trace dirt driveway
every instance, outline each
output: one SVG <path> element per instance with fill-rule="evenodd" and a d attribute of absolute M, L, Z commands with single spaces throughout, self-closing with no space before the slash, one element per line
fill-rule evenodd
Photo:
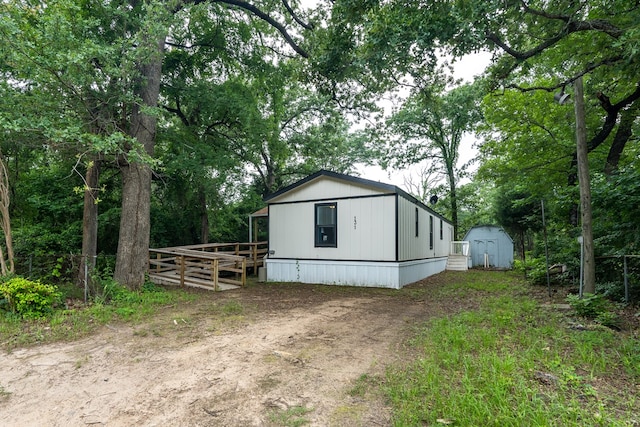
<path fill-rule="evenodd" d="M 0 401 L 0 426 L 265 426 L 286 425 L 287 415 L 291 426 L 296 417 L 306 419 L 311 426 L 389 426 L 389 411 L 380 395 L 353 393 L 354 388 L 365 379 L 382 374 L 386 366 L 408 355 L 402 344 L 410 335 L 413 326 L 433 316 L 445 315 L 475 304 L 458 300 L 448 305 L 445 298 L 423 298 L 443 285 L 437 276 L 399 291 L 345 288 L 340 289 L 305 285 L 254 285 L 244 289 L 217 293 L 199 292 L 195 301 L 166 308 L 151 320 L 135 326 L 109 325 L 90 337 L 76 342 L 45 345 L 0 354 L 0 383 L 5 395 Z"/>

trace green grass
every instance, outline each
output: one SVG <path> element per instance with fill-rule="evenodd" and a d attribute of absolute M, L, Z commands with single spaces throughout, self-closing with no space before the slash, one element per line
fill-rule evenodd
<path fill-rule="evenodd" d="M 280 409 L 274 410 L 269 413 L 269 421 L 275 425 L 286 427 L 300 427 L 309 424 L 309 420 L 304 417 L 304 416 L 313 410 L 300 406 L 293 406 L 286 409 Z"/>
<path fill-rule="evenodd" d="M 8 313 L 0 313 L 0 347 L 9 350 L 14 348 L 47 342 L 66 341 L 74 340 L 88 335 L 98 327 L 113 322 L 121 322 L 138 323 L 148 318 L 158 311 L 161 307 L 192 299 L 193 295 L 178 289 L 156 288 L 137 292 L 123 291 L 117 297 L 107 302 L 98 300 L 84 307 L 71 310 L 60 308 L 47 317 L 38 319 L 21 319 Z"/>
<path fill-rule="evenodd" d="M 461 281 L 441 289 L 442 294 L 456 293 L 460 298 L 465 292 L 481 291 L 484 295 L 480 309 L 434 320 L 424 325 L 411 344 L 418 349 L 419 358 L 407 366 L 389 369 L 383 389 L 392 405 L 395 426 L 453 425 L 466 426 L 633 426 L 640 422 L 640 403 L 636 397 L 636 385 L 640 379 L 640 357 L 638 340 L 604 328 L 585 331 L 570 330 L 562 314 L 542 307 L 533 299 L 523 296 L 521 285 L 510 285 L 510 276 L 503 273 L 486 273 L 479 282 Z M 621 381 L 626 387 L 618 387 Z"/>

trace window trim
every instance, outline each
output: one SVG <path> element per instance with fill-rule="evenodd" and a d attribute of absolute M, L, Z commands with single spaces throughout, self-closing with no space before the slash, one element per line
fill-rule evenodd
<path fill-rule="evenodd" d="M 415 237 L 419 237 L 419 211 L 418 207 L 415 207 Z"/>
<path fill-rule="evenodd" d="M 429 246 L 430 250 L 433 250 L 434 248 L 434 225 L 433 216 L 431 215 L 429 215 L 429 229 L 430 233 L 429 242 Z"/>
<path fill-rule="evenodd" d="M 314 204 L 314 246 L 322 248 L 337 248 L 337 202 L 327 202 L 325 203 L 318 203 Z M 318 224 L 318 207 L 331 207 L 335 210 L 334 215 L 334 224 Z M 333 243 L 324 243 L 319 239 L 320 235 L 319 227 L 333 228 Z"/>

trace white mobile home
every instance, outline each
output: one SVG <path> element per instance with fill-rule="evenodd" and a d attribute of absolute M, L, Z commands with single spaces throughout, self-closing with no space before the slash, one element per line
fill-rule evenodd
<path fill-rule="evenodd" d="M 449 221 L 412 196 L 395 186 L 365 179 L 322 170 L 277 192 L 265 199 L 268 204 L 269 249 L 266 264 L 267 281 L 315 283 L 398 288 L 444 270 L 453 234 L 453 226 Z"/>

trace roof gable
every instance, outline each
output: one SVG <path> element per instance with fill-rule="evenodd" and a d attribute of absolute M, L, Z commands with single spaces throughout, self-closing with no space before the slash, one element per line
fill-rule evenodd
<path fill-rule="evenodd" d="M 347 186 L 351 189 L 346 191 L 348 196 L 379 194 L 395 194 L 402 190 L 392 185 L 334 172 L 325 170 L 321 170 L 284 188 L 264 198 L 266 203 L 276 203 L 289 198 L 296 192 L 301 193 L 302 198 L 312 199 L 304 196 L 304 190 L 321 182 L 333 182 L 343 186 Z M 323 198 L 321 197 L 312 197 L 315 198 Z M 329 197 L 336 197 L 334 195 Z"/>
<path fill-rule="evenodd" d="M 488 225 L 478 225 L 473 227 L 469 229 L 465 235 L 463 240 L 467 241 L 471 238 L 484 237 L 491 235 L 500 235 L 506 237 L 509 241 L 513 242 L 513 240 L 509 234 L 502 227 L 495 225 Z"/>

